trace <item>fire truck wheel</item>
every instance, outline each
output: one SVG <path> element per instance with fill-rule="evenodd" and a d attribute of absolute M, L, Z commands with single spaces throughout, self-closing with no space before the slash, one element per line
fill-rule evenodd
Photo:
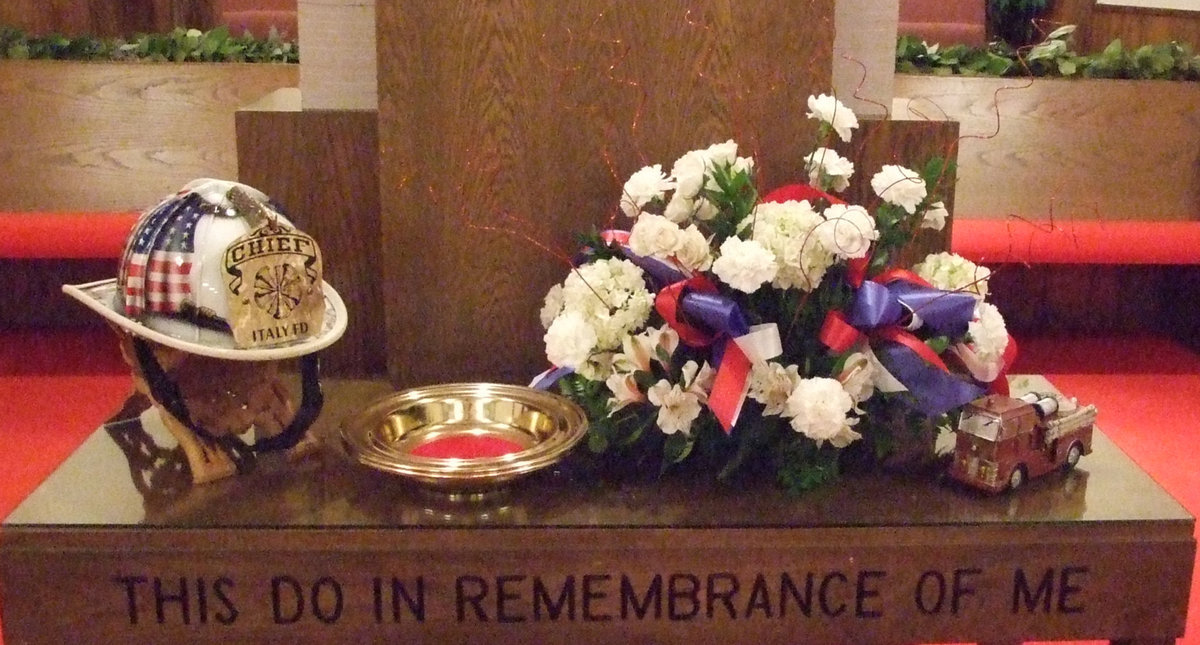
<path fill-rule="evenodd" d="M 1018 465 L 1010 474 L 1008 481 L 1010 490 L 1015 490 L 1021 487 L 1025 482 L 1026 476 L 1024 466 Z"/>
<path fill-rule="evenodd" d="M 1082 455 L 1083 449 L 1081 443 L 1075 442 L 1069 447 L 1066 458 L 1065 467 L 1068 470 L 1073 469 L 1078 463 Z"/>

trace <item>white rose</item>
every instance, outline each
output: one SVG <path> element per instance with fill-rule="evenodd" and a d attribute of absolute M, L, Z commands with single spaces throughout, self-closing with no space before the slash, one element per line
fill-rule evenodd
<path fill-rule="evenodd" d="M 674 223 L 681 224 L 690 220 L 697 214 L 697 207 L 696 200 L 685 195 L 680 191 L 676 191 L 668 202 L 662 215 Z"/>
<path fill-rule="evenodd" d="M 856 403 L 837 380 L 819 377 L 800 380 L 787 400 L 785 414 L 791 419 L 790 423 L 793 429 L 814 440 L 819 445 L 826 441 L 839 448 L 844 447 L 861 436 L 850 427 L 858 421 L 847 416 Z"/>
<path fill-rule="evenodd" d="M 705 151 L 695 150 L 686 153 L 674 162 L 671 173 L 676 183 L 676 197 L 680 196 L 693 201 L 700 193 L 706 181 L 706 176 L 710 171 Z"/>
<path fill-rule="evenodd" d="M 918 173 L 898 165 L 886 165 L 871 179 L 871 185 L 876 194 L 889 203 L 903 208 L 910 214 L 915 213 L 916 208 L 927 195 L 925 183 Z"/>
<path fill-rule="evenodd" d="M 690 271 L 706 271 L 711 267 L 712 261 L 711 249 L 708 241 L 702 232 L 694 225 L 690 225 L 687 229 L 683 229 L 680 243 L 675 253 L 675 257 L 679 264 Z"/>
<path fill-rule="evenodd" d="M 863 207 L 855 205 L 833 204 L 825 210 L 826 222 L 817 227 L 816 231 L 824 247 L 843 259 L 864 258 L 870 248 L 872 242 L 878 239 L 879 233 L 875 227 L 875 220 Z"/>
<path fill-rule="evenodd" d="M 923 215 L 920 227 L 939 231 L 945 227 L 946 221 L 950 214 L 942 201 L 931 203 Z"/>
<path fill-rule="evenodd" d="M 639 215 L 636 222 L 630 231 L 629 246 L 634 253 L 644 257 L 656 257 L 665 259 L 670 257 L 676 253 L 682 243 L 683 233 L 679 226 L 665 217 L 658 215 L 644 213 Z"/>
<path fill-rule="evenodd" d="M 576 369 L 585 364 L 597 343 L 597 333 L 583 316 L 576 312 L 566 312 L 555 319 L 550 325 L 544 337 L 547 359 L 556 366 Z"/>
<path fill-rule="evenodd" d="M 731 236 L 724 241 L 720 248 L 720 256 L 713 262 L 712 271 L 724 282 L 734 288 L 747 293 L 752 293 L 764 284 L 773 280 L 778 270 L 774 255 L 760 243 L 754 240 L 743 240 Z"/>
<path fill-rule="evenodd" d="M 847 142 L 851 140 L 851 128 L 858 128 L 858 121 L 853 111 L 832 96 L 822 94 L 817 97 L 809 96 L 807 104 L 810 111 L 807 115 L 808 118 L 815 118 L 830 125 L 837 133 L 841 140 Z"/>
<path fill-rule="evenodd" d="M 827 188 L 836 192 L 844 191 L 849 185 L 849 179 L 854 173 L 854 164 L 847 159 L 842 157 L 835 151 L 829 148 L 819 147 L 815 151 L 805 158 L 805 167 L 812 185 L 822 188 Z M 823 185 L 827 180 L 828 186 Z"/>
<path fill-rule="evenodd" d="M 636 217 L 644 206 L 651 201 L 664 199 L 666 191 L 675 189 L 675 183 L 662 171 L 660 163 L 640 169 L 633 174 L 624 185 L 620 205 L 621 210 L 629 217 Z"/>
<path fill-rule="evenodd" d="M 666 434 L 674 434 L 680 432 L 684 434 L 689 434 L 693 421 L 699 416 L 701 409 L 700 398 L 695 394 L 684 390 L 677 384 L 672 384 L 664 379 L 650 387 L 647 396 L 650 402 L 659 408 L 656 421 L 659 428 Z"/>

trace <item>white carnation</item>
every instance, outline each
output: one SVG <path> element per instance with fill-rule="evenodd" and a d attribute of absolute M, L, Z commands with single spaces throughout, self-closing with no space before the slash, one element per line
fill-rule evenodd
<path fill-rule="evenodd" d="M 875 227 L 875 220 L 863 207 L 855 205 L 832 204 L 825 211 L 826 222 L 817 228 L 817 232 L 823 245 L 839 257 L 845 259 L 861 258 L 866 256 L 873 241 L 879 239 L 879 233 Z"/>
<path fill-rule="evenodd" d="M 675 181 L 671 179 L 663 172 L 660 164 L 655 164 L 641 169 L 633 174 L 624 185 L 620 205 L 621 210 L 629 217 L 636 217 L 648 202 L 664 199 L 666 191 L 675 189 Z"/>
<path fill-rule="evenodd" d="M 847 142 L 851 140 L 851 129 L 858 127 L 857 117 L 851 109 L 832 96 L 822 94 L 817 97 L 809 96 L 807 103 L 809 110 L 807 118 L 815 118 L 830 125 L 837 133 L 841 140 Z"/>
<path fill-rule="evenodd" d="M 987 281 L 991 272 L 986 267 L 980 266 L 956 254 L 945 252 L 928 255 L 924 260 L 913 267 L 915 273 L 936 288 L 949 291 L 964 291 L 983 297 L 989 293 Z"/>
<path fill-rule="evenodd" d="M 943 229 L 950 214 L 942 201 L 931 203 L 923 215 L 920 227 L 939 231 Z"/>
<path fill-rule="evenodd" d="M 916 208 L 927 195 L 925 182 L 916 172 L 898 165 L 886 165 L 871 179 L 871 185 L 876 194 L 889 203 L 904 208 L 907 213 L 911 214 L 915 213 Z"/>
<path fill-rule="evenodd" d="M 827 441 L 836 447 L 845 447 L 861 436 L 850 427 L 858 422 L 848 416 L 855 406 L 854 400 L 838 381 L 830 378 L 819 377 L 800 380 L 786 402 L 785 416 L 790 417 L 790 423 L 793 429 L 812 439 L 819 445 Z"/>
<path fill-rule="evenodd" d="M 720 246 L 720 256 L 713 262 L 712 270 L 722 281 L 734 288 L 747 293 L 752 293 L 764 284 L 773 280 L 778 270 L 774 255 L 760 243 L 754 240 L 742 240 L 736 237 L 729 237 Z"/>
<path fill-rule="evenodd" d="M 825 188 L 838 192 L 844 191 L 849 185 L 849 180 L 854 171 L 854 164 L 849 160 L 841 156 L 835 151 L 829 148 L 819 147 L 815 151 L 805 158 L 805 165 L 811 184 L 818 187 Z"/>
<path fill-rule="evenodd" d="M 968 323 L 968 332 L 976 355 L 990 367 L 998 367 L 1010 340 L 1003 317 L 998 308 L 989 303 L 981 301 L 976 304 L 974 319 Z"/>
<path fill-rule="evenodd" d="M 547 358 L 551 364 L 561 367 L 578 368 L 586 363 L 597 343 L 597 334 L 584 316 L 576 312 L 566 312 L 558 317 L 550 324 L 544 337 Z"/>

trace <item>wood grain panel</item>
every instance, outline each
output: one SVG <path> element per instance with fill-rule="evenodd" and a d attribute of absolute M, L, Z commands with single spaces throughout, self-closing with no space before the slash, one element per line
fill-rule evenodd
<path fill-rule="evenodd" d="M 326 278 L 346 303 L 350 318 L 345 336 L 323 354 L 323 372 L 338 375 L 382 375 L 386 369 L 383 301 L 380 271 L 380 255 L 377 114 L 373 111 L 299 110 L 299 95 L 293 90 L 282 90 L 271 98 L 287 92 L 291 100 L 263 102 L 237 112 L 237 136 L 240 180 L 261 189 L 285 206 L 297 223 L 320 243 L 324 257 Z"/>
<path fill-rule="evenodd" d="M 1076 50 L 1085 53 L 1099 52 L 1114 39 L 1120 38 L 1125 48 L 1134 48 L 1146 44 L 1158 44 L 1175 41 L 1196 45 L 1200 43 L 1200 12 L 1157 10 L 1099 5 L 1093 0 L 1057 0 L 1052 3 L 1046 21 L 1049 28 L 1063 24 L 1076 24 L 1079 28 L 1076 33 Z"/>
<path fill-rule="evenodd" d="M 1200 46 L 1200 12 L 1155 10 L 1097 5 L 1093 10 L 1086 34 L 1088 51 L 1099 51 L 1114 39 L 1119 38 L 1127 49 L 1147 44 L 1159 44 L 1175 41 Z"/>
<path fill-rule="evenodd" d="M 1143 220 L 1200 220 L 1200 88 L 1200 84 L 1181 82 L 1095 80 L 946 78 L 898 75 L 896 107 L 898 117 L 958 120 L 961 128 L 956 216 L 970 218 L 1017 216 L 1030 219 Z"/>
<path fill-rule="evenodd" d="M 442 0 L 419 3 L 381 3 L 377 6 L 385 296 L 387 302 L 390 374 L 402 384 L 471 379 L 525 382 L 544 365 L 537 314 L 546 288 L 564 277 L 572 233 L 603 225 L 614 215 L 623 179 L 649 161 L 671 164 L 683 152 L 733 137 L 761 160 L 760 175 L 768 187 L 795 178 L 816 129 L 803 117 L 807 95 L 830 88 L 833 1 L 823 0 L 800 4 L 778 0 L 748 4 L 717 0 L 641 3 L 529 0 L 482 3 Z M 487 229 L 525 230 L 537 242 Z"/>
<path fill-rule="evenodd" d="M 299 66 L 258 64 L 133 64 L 32 61 L 4 61 L 0 63 L 0 142 L 0 210 L 137 210 L 150 206 L 191 179 L 207 176 L 234 178 L 237 168 L 234 121 L 235 109 L 277 88 L 296 85 Z"/>
<path fill-rule="evenodd" d="M 871 177 L 886 164 L 900 165 L 919 171 L 930 160 L 936 157 L 952 160 L 957 159 L 959 124 L 951 121 L 930 122 L 860 119 L 860 126 L 849 143 L 838 143 L 835 147 L 843 156 L 847 156 L 855 162 L 855 175 L 843 197 L 851 203 L 872 207 L 879 202 L 870 184 Z M 948 250 L 952 228 L 952 220 L 948 220 L 942 231 L 924 229 L 918 233 L 899 261 L 905 266 L 910 266 L 929 253 Z M 956 177 L 948 172 L 933 191 L 944 196 L 943 201 L 950 212 L 954 213 Z"/>
<path fill-rule="evenodd" d="M 167 31 L 177 24 L 203 28 L 211 25 L 212 11 L 206 9 L 211 3 L 206 0 L 5 0 L 0 5 L 0 24 L 18 27 L 34 34 L 60 33 L 69 35 L 122 36 L 127 37 L 137 33 Z"/>

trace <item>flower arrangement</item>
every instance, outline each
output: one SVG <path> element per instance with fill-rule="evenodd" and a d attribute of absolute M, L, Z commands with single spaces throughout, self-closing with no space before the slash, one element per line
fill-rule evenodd
<path fill-rule="evenodd" d="M 667 172 L 658 164 L 639 169 L 624 185 L 618 208 L 633 223 L 628 231 L 609 230 L 586 235 L 572 271 L 548 292 L 541 314 L 547 358 L 555 366 L 534 382 L 541 387 L 556 386 L 586 409 L 590 419 L 588 448 L 640 469 L 664 470 L 686 462 L 702 463 L 724 478 L 746 468 L 771 468 L 782 484 L 797 491 L 814 487 L 835 478 L 848 452 L 883 457 L 928 424 L 945 426 L 951 413 L 988 390 L 1005 388 L 1004 370 L 1015 349 L 997 309 L 986 301 L 988 271 L 950 253 L 932 254 L 913 267 L 896 267 L 901 252 L 921 228 L 942 229 L 948 215 L 937 190 L 949 165 L 936 158 L 919 171 L 887 164 L 870 179 L 878 201 L 870 207 L 846 203 L 834 195 L 848 187 L 855 165 L 827 146 L 834 135 L 847 142 L 858 124 L 854 113 L 834 97 L 822 95 L 807 101 L 822 144 L 804 159 L 809 182 L 781 187 L 761 197 L 754 183 L 754 160 L 740 155 L 734 140 L 686 153 Z"/>

